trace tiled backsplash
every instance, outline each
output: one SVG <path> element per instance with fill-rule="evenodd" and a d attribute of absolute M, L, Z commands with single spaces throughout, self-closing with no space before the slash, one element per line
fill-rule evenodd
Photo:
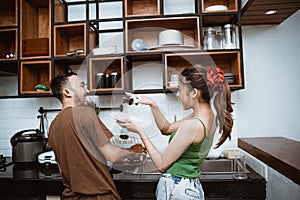
<path fill-rule="evenodd" d="M 37 111 L 41 106 L 45 109 L 60 109 L 62 104 L 55 98 L 47 97 L 42 98 L 24 98 L 0 99 L 0 113 L 1 111 L 0 120 L 0 154 L 4 154 L 6 156 L 11 156 L 12 154 L 10 139 L 16 132 L 26 129 L 39 128 L 40 121 L 37 117 L 40 113 Z M 141 105 L 135 106 L 124 105 L 124 112 L 141 118 L 148 134 L 150 135 L 152 140 L 157 146 L 158 150 L 163 150 L 167 143 L 168 136 L 161 136 L 156 126 L 150 110 L 148 106 Z M 182 108 L 180 103 L 177 99 L 174 94 L 170 93 L 171 94 L 149 94 L 157 103 L 166 117 L 171 122 L 176 119 L 178 120 L 184 117 L 190 113 L 190 111 L 184 111 Z M 96 104 L 102 108 L 118 108 L 122 102 L 122 96 L 118 95 L 110 96 L 92 96 L 91 99 L 96 102 Z M 111 116 L 111 112 L 118 112 L 118 110 L 103 109 L 101 110 L 99 116 L 106 125 L 114 134 L 118 134 L 120 132 L 120 128 Z M 220 154 L 223 149 L 231 148 L 235 148 L 236 146 L 237 131 L 234 125 L 231 142 L 227 141 L 220 149 L 213 151 Z M 47 119 L 49 127 L 57 112 L 47 112 Z"/>

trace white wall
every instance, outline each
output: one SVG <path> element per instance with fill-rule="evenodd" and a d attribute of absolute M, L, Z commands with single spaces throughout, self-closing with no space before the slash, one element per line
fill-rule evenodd
<path fill-rule="evenodd" d="M 299 48 L 300 44 L 300 11 L 299 11 L 278 26 L 249 26 L 243 27 L 244 63 L 246 89 L 238 92 L 237 126 L 239 137 L 260 137 L 281 136 L 300 141 L 299 126 L 299 116 L 300 110 L 299 106 L 300 98 L 300 86 L 299 82 L 300 64 L 299 60 L 300 52 Z M 247 159 L 247 164 L 267 179 L 267 199 L 272 200 L 291 200 L 300 199 L 300 186 L 268 166 L 258 160 L 249 154 L 245 152 Z"/>
<path fill-rule="evenodd" d="M 246 89 L 239 91 L 238 110 L 238 131 L 240 137 L 277 136 L 281 136 L 286 137 L 300 141 L 299 126 L 299 117 L 300 109 L 299 105 L 300 99 L 300 86 L 299 82 L 300 66 L 299 58 L 300 54 L 300 11 L 299 11 L 278 26 L 247 26 L 243 27 L 243 42 L 244 64 Z"/>

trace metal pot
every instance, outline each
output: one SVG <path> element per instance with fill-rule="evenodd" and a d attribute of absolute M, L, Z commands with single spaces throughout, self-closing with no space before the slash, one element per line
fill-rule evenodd
<path fill-rule="evenodd" d="M 17 133 L 12 137 L 10 141 L 12 146 L 12 158 L 13 162 L 34 162 L 38 160 L 37 156 L 44 151 L 44 137 L 41 131 L 37 129 L 27 129 L 29 130 L 24 130 Z"/>

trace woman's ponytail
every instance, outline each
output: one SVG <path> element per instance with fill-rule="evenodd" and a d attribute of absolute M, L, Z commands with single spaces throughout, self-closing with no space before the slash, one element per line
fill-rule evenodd
<path fill-rule="evenodd" d="M 224 143 L 227 138 L 231 139 L 231 135 L 233 124 L 232 114 L 231 114 L 233 111 L 231 99 L 231 93 L 229 85 L 226 81 L 224 81 L 223 88 L 224 89 L 217 93 L 214 99 L 214 106 L 217 112 L 216 121 L 216 123 L 219 128 L 219 132 L 221 136 L 215 148 L 219 147 Z"/>

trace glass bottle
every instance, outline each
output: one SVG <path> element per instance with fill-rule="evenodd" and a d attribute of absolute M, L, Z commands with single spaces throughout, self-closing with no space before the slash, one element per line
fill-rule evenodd
<path fill-rule="evenodd" d="M 209 27 L 204 30 L 204 49 L 207 50 L 211 50 L 216 48 L 216 29 Z"/>

